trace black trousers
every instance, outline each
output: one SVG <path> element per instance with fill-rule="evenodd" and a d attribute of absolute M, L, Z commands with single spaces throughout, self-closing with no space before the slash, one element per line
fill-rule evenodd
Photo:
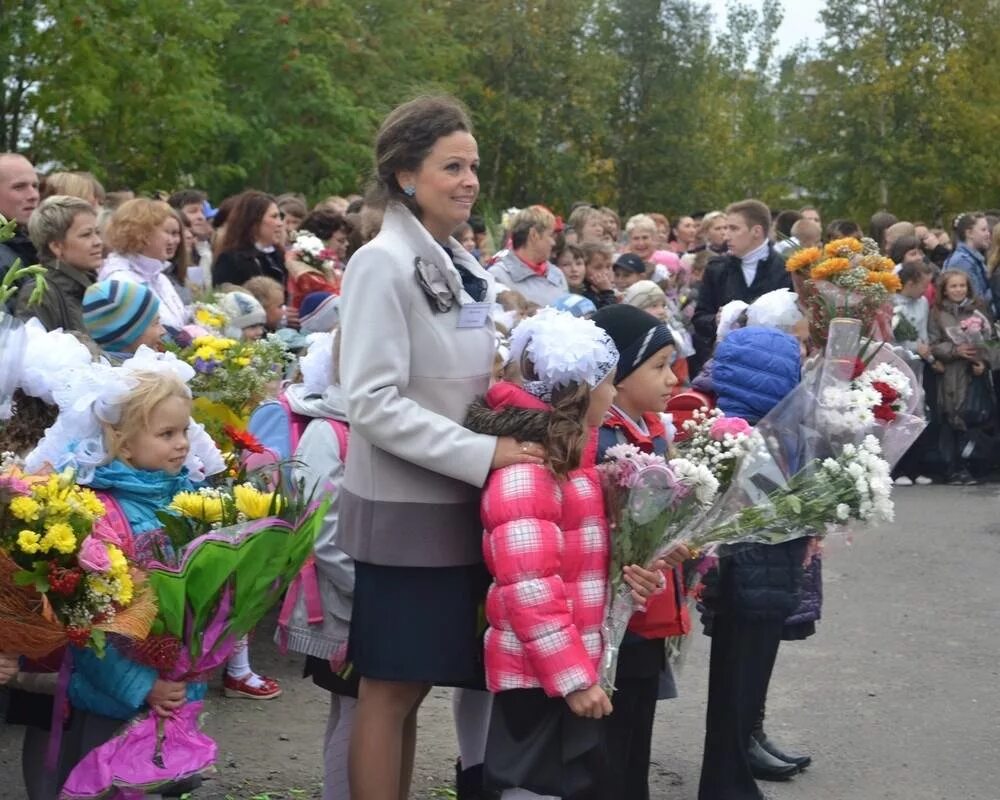
<path fill-rule="evenodd" d="M 751 734 L 763 706 L 781 638 L 783 621 L 758 621 L 742 619 L 730 614 L 718 614 L 713 621 L 705 744 L 698 800 L 760 800 L 761 794 L 752 776 L 748 759 L 748 747 Z"/>
<path fill-rule="evenodd" d="M 614 788 L 613 796 L 622 800 L 649 800 L 649 777 L 652 731 L 656 710 L 659 681 L 658 673 L 650 677 L 616 678 L 616 690 L 613 697 L 613 712 L 608 719 L 607 745 L 609 786 Z"/>

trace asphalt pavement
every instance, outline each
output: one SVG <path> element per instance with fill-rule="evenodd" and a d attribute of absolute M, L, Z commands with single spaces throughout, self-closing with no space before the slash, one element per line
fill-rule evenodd
<path fill-rule="evenodd" d="M 909 487 L 896 490 L 897 520 L 893 525 L 828 540 L 824 557 L 824 608 L 817 634 L 805 642 L 782 643 L 768 701 L 768 732 L 778 742 L 814 755 L 814 766 L 786 784 L 761 784 L 773 800 L 1000 800 L 1000 486 L 972 487 Z M 262 627 L 254 644 L 254 666 L 282 680 L 285 696 L 267 703 L 221 699 L 217 686 L 209 700 L 208 730 L 219 740 L 219 772 L 191 800 L 285 800 L 319 797 L 320 752 L 326 707 L 325 694 L 301 678 L 301 660 L 278 654 Z M 653 794 L 654 800 L 695 800 L 704 731 L 708 640 L 695 633 L 678 676 L 680 698 L 660 703 L 654 739 Z M 449 798 L 456 750 L 448 690 L 435 690 L 422 712 L 413 797 Z M 25 797 L 19 781 L 20 730 L 0 727 L 0 799 Z"/>

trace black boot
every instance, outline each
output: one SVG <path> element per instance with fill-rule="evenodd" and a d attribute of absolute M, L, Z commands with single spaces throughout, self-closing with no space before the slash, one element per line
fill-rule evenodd
<path fill-rule="evenodd" d="M 456 761 L 456 800 L 499 800 L 500 792 L 484 789 L 484 768 L 482 763 L 465 769 L 462 768 L 461 759 Z"/>
<path fill-rule="evenodd" d="M 786 751 L 773 742 L 762 729 L 753 731 L 752 737 L 760 746 L 763 750 L 781 761 L 795 765 L 801 770 L 804 770 L 811 765 L 811 756 L 792 752 Z"/>
<path fill-rule="evenodd" d="M 795 764 L 783 761 L 764 750 L 755 738 L 751 736 L 748 751 L 748 759 L 752 775 L 756 780 L 777 781 L 785 781 L 790 779 L 800 771 L 799 767 Z"/>

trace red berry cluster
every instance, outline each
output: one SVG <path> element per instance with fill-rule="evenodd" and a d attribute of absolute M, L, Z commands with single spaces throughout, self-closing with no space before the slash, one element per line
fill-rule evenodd
<path fill-rule="evenodd" d="M 70 597 L 76 593 L 80 582 L 83 576 L 83 572 L 78 568 L 67 569 L 60 567 L 54 562 L 50 562 L 48 578 L 50 589 L 54 593 L 64 597 Z"/>
<path fill-rule="evenodd" d="M 91 636 L 91 628 L 67 627 L 66 632 L 67 637 L 71 644 L 81 648 L 86 646 Z"/>

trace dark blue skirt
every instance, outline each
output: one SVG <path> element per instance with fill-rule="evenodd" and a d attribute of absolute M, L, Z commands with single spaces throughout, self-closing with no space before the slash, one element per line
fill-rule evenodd
<path fill-rule="evenodd" d="M 485 596 L 492 579 L 484 565 L 430 568 L 385 566 L 355 562 L 355 585 L 348 657 L 362 677 L 375 680 L 425 683 L 434 685 L 476 689 L 485 689 L 483 641 L 485 632 Z"/>

